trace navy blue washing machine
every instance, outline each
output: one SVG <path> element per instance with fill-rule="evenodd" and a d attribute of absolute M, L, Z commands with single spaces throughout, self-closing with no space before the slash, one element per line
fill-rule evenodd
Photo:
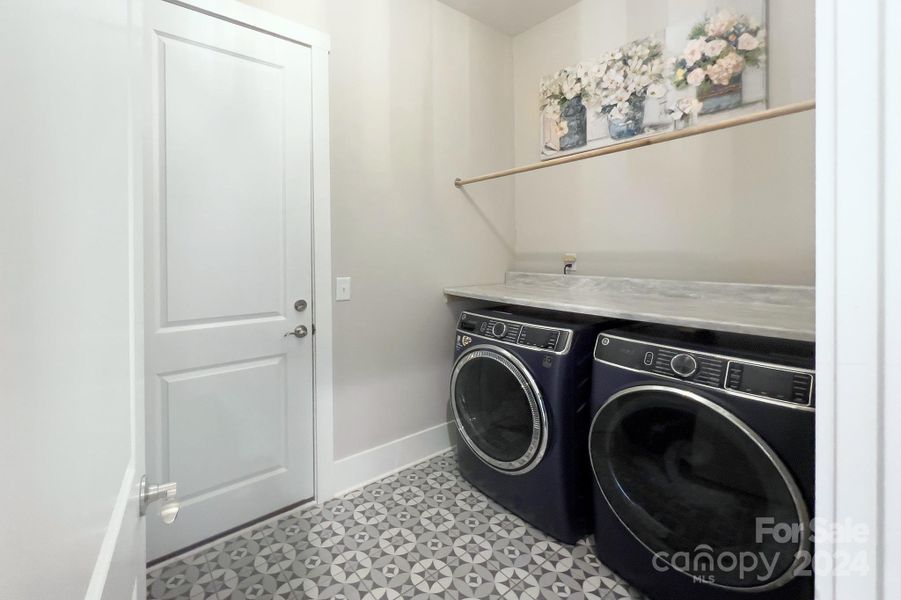
<path fill-rule="evenodd" d="M 641 324 L 601 332 L 595 346 L 589 448 L 594 484 L 595 544 L 600 560 L 653 600 L 812 600 L 810 524 L 814 497 L 814 344 Z"/>
<path fill-rule="evenodd" d="M 450 400 L 460 439 L 456 449 L 460 473 L 478 489 L 515 514 L 559 540 L 572 543 L 591 532 L 591 488 L 586 441 L 588 430 L 592 348 L 601 325 L 561 315 L 550 316 L 506 309 L 488 309 L 462 312 L 455 336 L 455 356 L 450 385 Z"/>

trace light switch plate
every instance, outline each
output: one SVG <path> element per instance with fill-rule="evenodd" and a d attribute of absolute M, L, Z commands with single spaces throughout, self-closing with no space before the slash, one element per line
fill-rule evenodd
<path fill-rule="evenodd" d="M 340 302 L 343 301 L 349 301 L 351 298 L 351 277 L 338 277 L 336 281 L 336 301 Z"/>

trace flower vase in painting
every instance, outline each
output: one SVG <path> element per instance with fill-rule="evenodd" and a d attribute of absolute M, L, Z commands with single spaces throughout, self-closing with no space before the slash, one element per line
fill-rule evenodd
<path fill-rule="evenodd" d="M 568 150 L 584 146 L 587 142 L 587 111 L 585 106 L 583 105 L 581 96 L 575 96 L 564 103 L 561 109 L 560 118 L 565 124 L 565 131 L 560 139 L 560 150 Z"/>
<path fill-rule="evenodd" d="M 645 106 L 644 99 L 640 99 L 629 103 L 622 110 L 618 107 L 611 111 L 608 117 L 608 124 L 610 137 L 615 140 L 620 140 L 629 138 L 640 134 L 643 130 Z"/>

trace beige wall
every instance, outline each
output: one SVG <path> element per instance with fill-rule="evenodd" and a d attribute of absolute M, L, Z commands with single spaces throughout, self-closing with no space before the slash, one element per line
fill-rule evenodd
<path fill-rule="evenodd" d="M 812 113 L 805 114 L 523 175 L 516 177 L 516 269 L 535 271 L 560 272 L 563 252 L 578 252 L 578 274 L 753 282 L 812 284 L 814 279 L 814 119 Z M 666 23 L 705 13 L 706 0 L 586 0 L 514 39 L 515 158 L 518 165 L 538 160 L 538 82 L 542 76 L 666 27 Z M 807 99 L 814 96 L 814 0 L 770 1 L 770 107 Z"/>
<path fill-rule="evenodd" d="M 353 300 L 335 304 L 335 458 L 341 458 L 444 422 L 453 343 L 453 315 L 440 290 L 446 285 L 498 281 L 512 262 L 514 239 L 512 180 L 474 188 L 468 200 L 451 185 L 455 176 L 512 165 L 512 40 L 434 0 L 244 0 L 253 5 L 329 33 L 332 39 L 330 96 L 334 275 L 353 277 Z"/>
<path fill-rule="evenodd" d="M 813 279 L 813 117 L 798 116 L 640 151 L 472 186 L 462 195 L 449 183 L 455 178 L 537 160 L 537 87 L 540 76 L 662 27 L 678 11 L 696 15 L 697 0 L 586 0 L 513 40 L 433 0 L 243 0 L 250 4 L 329 33 L 332 37 L 331 74 L 332 182 L 334 275 L 353 276 L 353 301 L 335 304 L 335 456 L 339 459 L 444 422 L 452 347 L 453 307 L 445 304 L 440 289 L 447 285 L 500 281 L 507 267 L 557 272 L 564 251 L 579 252 L 579 273 L 720 280 L 811 283 Z M 771 3 L 771 105 L 805 99 L 813 95 L 813 0 Z"/>

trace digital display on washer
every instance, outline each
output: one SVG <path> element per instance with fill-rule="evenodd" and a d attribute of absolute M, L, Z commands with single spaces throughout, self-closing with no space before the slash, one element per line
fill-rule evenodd
<path fill-rule="evenodd" d="M 740 391 L 752 394 L 778 399 L 786 400 L 792 398 L 794 376 L 793 372 L 769 368 L 744 363 L 741 376 Z"/>
<path fill-rule="evenodd" d="M 596 347 L 595 358 L 612 364 L 634 369 L 645 370 L 651 370 L 658 348 L 630 340 L 623 340 L 601 336 Z"/>
<path fill-rule="evenodd" d="M 559 331 L 555 330 L 542 329 L 531 327 L 524 327 L 519 338 L 519 343 L 524 345 L 549 349 L 554 349 L 556 345 L 559 335 Z"/>

